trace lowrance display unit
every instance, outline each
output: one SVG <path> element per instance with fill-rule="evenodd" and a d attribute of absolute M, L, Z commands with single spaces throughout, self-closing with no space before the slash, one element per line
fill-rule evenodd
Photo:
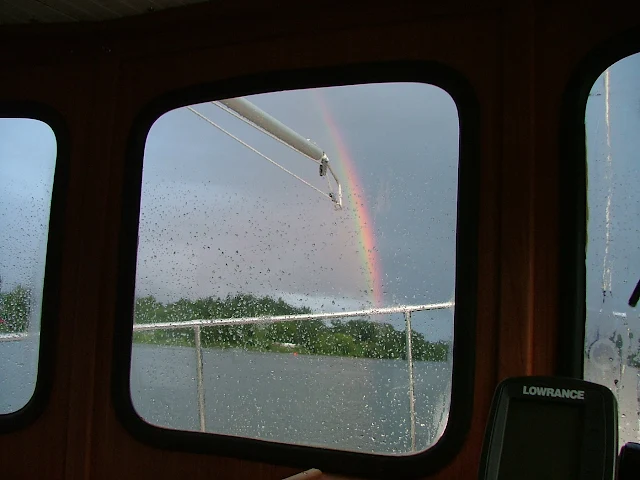
<path fill-rule="evenodd" d="M 479 474 L 480 480 L 610 480 L 614 479 L 617 451 L 617 410 L 615 398 L 609 389 L 600 385 L 580 380 L 556 377 L 518 377 L 505 380 L 496 388 L 485 436 Z"/>

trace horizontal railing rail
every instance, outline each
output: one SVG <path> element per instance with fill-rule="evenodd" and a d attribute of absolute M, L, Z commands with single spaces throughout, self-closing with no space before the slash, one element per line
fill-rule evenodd
<path fill-rule="evenodd" d="M 35 335 L 24 332 L 20 332 L 22 333 L 4 333 L 0 334 L 0 342 L 4 342 L 17 341 L 25 339 L 33 335 Z"/>
<path fill-rule="evenodd" d="M 419 311 L 446 309 L 453 307 L 453 302 L 438 303 L 410 306 L 402 306 L 379 308 L 375 308 L 351 311 L 272 316 L 244 317 L 217 319 L 196 319 L 187 321 L 175 322 L 141 323 L 134 324 L 133 331 L 147 331 L 161 329 L 173 329 L 192 328 L 197 326 L 205 327 L 265 323 L 272 323 L 294 321 L 317 320 L 327 320 L 345 318 L 362 317 L 387 314 L 408 313 Z"/>

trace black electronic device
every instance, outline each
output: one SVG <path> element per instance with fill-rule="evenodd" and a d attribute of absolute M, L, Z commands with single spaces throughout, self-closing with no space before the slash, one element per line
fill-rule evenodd
<path fill-rule="evenodd" d="M 486 431 L 479 473 L 479 480 L 610 480 L 614 478 L 617 454 L 617 404 L 612 392 L 604 386 L 572 378 L 548 377 L 516 377 L 507 379 L 499 384 L 494 395 L 490 416 Z"/>

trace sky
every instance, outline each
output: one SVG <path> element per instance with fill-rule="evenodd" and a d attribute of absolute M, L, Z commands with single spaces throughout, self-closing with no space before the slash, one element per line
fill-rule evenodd
<path fill-rule="evenodd" d="M 445 302 L 453 299 L 458 150 L 458 118 L 455 104 L 447 93 L 434 86 L 407 83 L 365 85 L 270 93 L 246 98 L 317 145 L 327 154 L 344 190 L 344 208 L 337 210 L 329 199 L 281 170 L 183 107 L 160 116 L 149 132 L 145 149 L 136 288 L 136 296 L 153 295 L 162 301 L 242 293 L 274 296 L 321 311 Z M 609 143 L 606 130 L 604 74 L 594 85 L 586 110 L 589 215 L 587 257 L 588 335 L 617 328 L 620 318 L 611 312 L 639 315 L 625 304 L 640 274 L 640 190 L 636 186 L 640 172 L 638 149 L 640 126 L 640 54 L 617 63 L 609 69 Z M 42 284 L 49 206 L 55 163 L 56 140 L 50 129 L 41 122 L 23 119 L 0 119 L 0 273 L 3 292 L 20 283 L 38 287 Z M 325 179 L 318 176 L 318 165 L 207 102 L 192 107 L 255 148 L 325 192 L 328 187 Z M 452 312 L 417 313 L 414 325 L 432 338 L 451 338 Z M 603 271 L 611 272 L 611 292 L 603 299 Z M 609 198 L 609 223 L 605 218 Z"/>
<path fill-rule="evenodd" d="M 42 122 L 30 119 L 14 119 L 0 118 L 0 265 L 1 291 L 6 292 L 18 284 L 30 286 L 33 292 L 31 329 L 39 329 L 41 294 L 43 285 L 50 203 L 52 190 L 56 156 L 56 141 L 54 133 L 49 126 Z"/>
<path fill-rule="evenodd" d="M 250 101 L 322 148 L 326 152 L 344 190 L 344 208 L 339 209 L 327 198 L 281 170 L 183 107 L 160 116 L 149 132 L 145 148 L 136 285 L 136 296 L 151 295 L 162 301 L 242 293 L 280 297 L 293 304 L 309 306 L 314 311 L 340 311 L 378 306 L 413 305 L 453 300 L 458 148 L 458 121 L 456 105 L 446 92 L 430 85 L 406 84 L 365 85 L 272 93 L 248 97 Z M 56 147 L 54 134 L 44 123 L 23 119 L 1 119 L 0 128 L 0 184 L 3 199 L 0 209 L 0 271 L 4 292 L 21 283 L 41 289 Z M 324 191 L 328 191 L 326 179 L 319 177 L 317 164 L 235 118 L 210 102 L 193 107 L 267 156 Z M 452 312 L 414 313 L 414 327 L 433 338 L 451 338 Z M 396 315 L 379 319 L 400 324 L 402 319 Z"/>
<path fill-rule="evenodd" d="M 294 304 L 310 306 L 314 311 L 339 311 L 379 306 L 412 305 L 451 301 L 454 293 L 455 243 L 458 148 L 458 112 L 450 95 L 436 87 L 418 84 L 378 84 L 271 93 L 248 97 L 251 102 L 320 147 L 328 156 L 345 193 L 343 210 L 337 210 L 331 201 L 183 107 L 167 113 L 156 121 L 148 136 L 145 150 L 137 283 L 137 293 L 165 300 L 244 293 L 280 297 Z M 324 191 L 328 191 L 326 179 L 319 177 L 317 164 L 239 120 L 209 102 L 193 108 L 278 163 Z M 451 312 L 418 315 L 431 335 L 441 338 L 451 337 Z M 377 258 L 372 269 L 370 258 Z"/>

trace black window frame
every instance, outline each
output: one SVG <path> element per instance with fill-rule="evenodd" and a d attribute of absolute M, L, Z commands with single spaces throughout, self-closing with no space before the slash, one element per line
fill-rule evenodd
<path fill-rule="evenodd" d="M 57 110 L 43 103 L 28 101 L 2 101 L 0 105 L 0 118 L 30 119 L 40 121 L 48 125 L 56 139 L 56 157 L 49 215 L 42 302 L 41 309 L 39 351 L 35 386 L 33 394 L 27 403 L 16 411 L 0 415 L 0 434 L 15 431 L 27 427 L 41 415 L 49 402 L 55 373 L 55 350 L 57 326 L 59 321 L 60 288 L 62 271 L 62 254 L 64 238 L 64 216 L 66 209 L 69 173 L 70 143 L 69 131 L 65 119 Z"/>
<path fill-rule="evenodd" d="M 559 288 L 558 357 L 557 374 L 584 379 L 584 359 L 586 327 L 586 268 L 588 189 L 587 182 L 587 163 L 585 119 L 588 98 L 593 86 L 602 73 L 613 64 L 629 56 L 640 53 L 640 28 L 635 27 L 603 42 L 588 53 L 575 69 L 567 85 L 563 96 L 560 114 L 559 143 L 559 182 L 558 187 L 560 194 L 559 236 L 560 240 L 559 257 Z"/>
<path fill-rule="evenodd" d="M 304 468 L 316 467 L 331 472 L 364 476 L 391 476 L 395 478 L 435 472 L 449 463 L 460 450 L 471 424 L 474 389 L 478 238 L 480 131 L 480 108 L 473 89 L 463 76 L 451 68 L 439 63 L 422 61 L 400 62 L 395 61 L 323 68 L 272 72 L 224 80 L 170 92 L 150 102 L 139 113 L 132 127 L 127 148 L 119 244 L 118 285 L 114 337 L 112 388 L 113 400 L 118 417 L 130 434 L 140 441 L 159 448 L 232 457 Z M 410 455 L 396 456 L 364 453 L 282 443 L 211 433 L 172 430 L 148 424 L 135 412 L 130 393 L 130 376 L 134 298 L 143 159 L 147 135 L 154 122 L 163 114 L 173 109 L 212 100 L 284 90 L 389 82 L 418 82 L 440 87 L 452 97 L 458 110 L 459 122 L 459 148 L 456 235 L 456 274 L 452 389 L 449 421 L 442 437 L 426 451 Z"/>

